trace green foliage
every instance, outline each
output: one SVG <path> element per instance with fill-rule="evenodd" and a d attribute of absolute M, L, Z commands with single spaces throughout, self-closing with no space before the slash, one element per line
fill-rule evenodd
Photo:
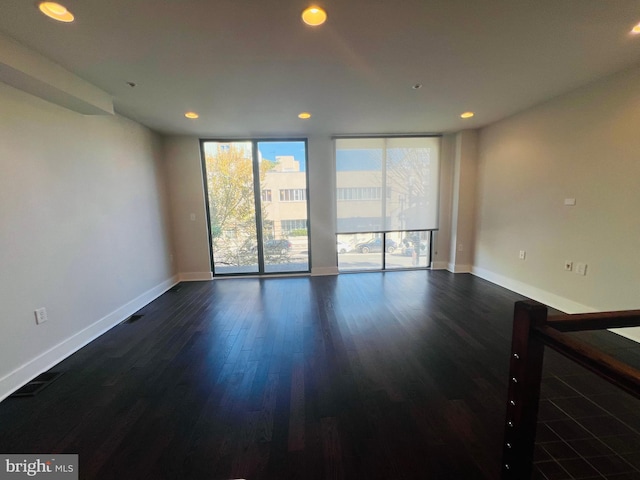
<path fill-rule="evenodd" d="M 297 237 L 300 236 L 307 236 L 307 229 L 296 229 L 289 232 L 289 236 Z"/>
<path fill-rule="evenodd" d="M 252 244 L 256 238 L 255 209 L 253 175 L 253 165 L 250 153 L 232 142 L 227 149 L 219 149 L 213 154 L 208 154 L 205 159 L 211 223 L 211 233 L 216 261 L 233 265 L 246 265 L 255 263 L 257 259 Z M 260 181 L 263 181 L 267 171 L 273 168 L 273 162 L 260 162 Z M 262 215 L 266 220 L 266 212 L 263 208 Z"/>
<path fill-rule="evenodd" d="M 212 220 L 211 229 L 211 234 L 212 238 L 216 238 L 220 236 L 222 233 L 222 229 L 218 224 L 214 224 Z"/>

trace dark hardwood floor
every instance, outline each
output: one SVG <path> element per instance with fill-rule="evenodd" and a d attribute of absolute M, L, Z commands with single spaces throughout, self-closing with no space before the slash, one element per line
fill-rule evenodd
<path fill-rule="evenodd" d="M 499 475 L 513 303 L 524 298 L 473 276 L 437 271 L 343 274 L 337 277 L 239 279 L 184 283 L 142 309 L 138 321 L 119 325 L 51 370 L 65 374 L 33 398 L 8 398 L 0 404 L 0 453 L 79 453 L 81 478 L 86 479 L 456 479 L 497 479 Z M 579 390 L 558 396 L 563 387 L 576 387 L 565 379 L 586 375 L 549 354 L 545 365 L 544 408 L 545 422 L 557 421 L 557 401 L 580 395 Z M 587 478 L 571 474 L 563 476 L 552 471 L 557 465 L 566 475 L 567 467 L 540 445 L 536 458 L 541 466 L 535 478 Z M 555 437 L 544 431 L 547 444 L 566 441 L 549 426 Z M 604 386 L 594 394 L 612 395 Z M 577 411 L 568 420 L 584 421 Z"/>

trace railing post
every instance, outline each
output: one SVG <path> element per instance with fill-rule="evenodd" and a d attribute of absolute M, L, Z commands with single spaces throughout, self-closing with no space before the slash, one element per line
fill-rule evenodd
<path fill-rule="evenodd" d="M 536 427 L 544 352 L 544 343 L 531 333 L 532 327 L 545 325 L 547 317 L 547 307 L 534 301 L 520 301 L 515 304 L 507 402 L 502 467 L 502 480 L 523 480 L 531 478 L 533 453 L 535 443 Z"/>

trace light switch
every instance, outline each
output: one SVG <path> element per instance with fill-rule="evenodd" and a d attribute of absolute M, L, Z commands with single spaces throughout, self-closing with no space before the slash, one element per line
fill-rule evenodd
<path fill-rule="evenodd" d="M 575 206 L 576 204 L 576 199 L 574 198 L 565 198 L 564 201 L 564 205 L 567 206 Z"/>

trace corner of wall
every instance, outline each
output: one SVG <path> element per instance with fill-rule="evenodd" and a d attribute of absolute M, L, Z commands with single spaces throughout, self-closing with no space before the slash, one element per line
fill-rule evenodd
<path fill-rule="evenodd" d="M 178 283 L 178 276 L 174 276 L 150 289 L 122 306 L 56 345 L 12 371 L 0 379 L 0 402 L 38 375 L 48 370 L 86 345 L 116 326 L 146 305 L 167 291 Z"/>
<path fill-rule="evenodd" d="M 311 272 L 311 276 L 324 276 L 337 275 L 339 274 L 338 267 L 314 267 Z"/>
<path fill-rule="evenodd" d="M 179 275 L 179 281 L 207 281 L 213 279 L 213 273 L 209 271 L 210 272 L 181 272 Z"/>
<path fill-rule="evenodd" d="M 470 273 L 474 255 L 476 203 L 476 194 L 475 185 L 477 181 L 478 141 L 478 130 L 465 130 L 448 136 L 445 141 L 443 160 L 443 175 L 441 183 L 444 188 L 442 194 L 446 211 L 442 211 L 451 220 L 445 225 L 447 229 L 437 247 L 449 255 L 437 257 L 436 262 L 446 263 L 446 268 L 450 271 L 458 273 Z M 448 244 L 443 248 L 444 241 Z"/>

